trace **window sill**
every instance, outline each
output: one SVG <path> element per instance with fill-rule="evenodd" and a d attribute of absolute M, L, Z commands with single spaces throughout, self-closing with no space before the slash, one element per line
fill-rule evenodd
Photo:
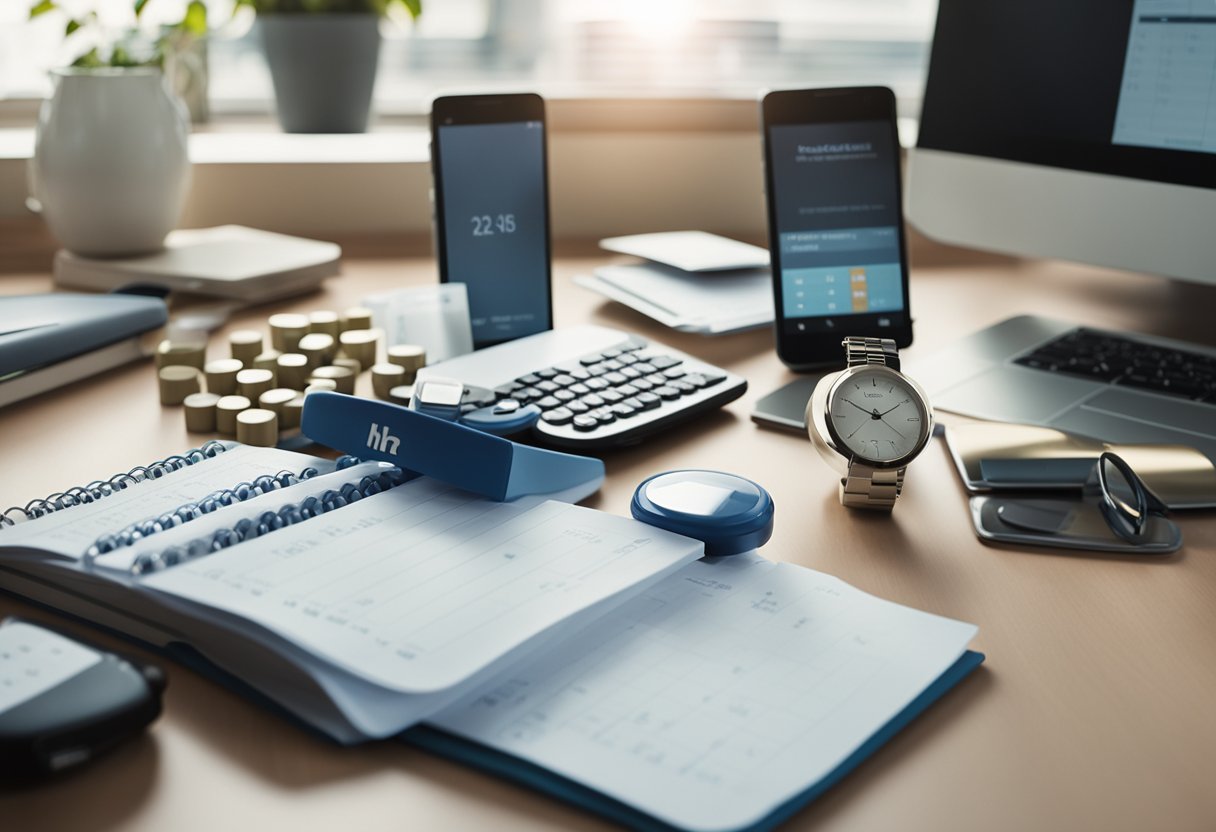
<path fill-rule="evenodd" d="M 764 237 L 765 224 L 757 106 L 754 99 L 558 99 L 549 103 L 551 203 L 555 238 L 596 238 L 649 231 L 698 228 L 748 239 Z M 353 234 L 430 234 L 431 220 L 428 132 L 417 118 L 378 118 L 372 133 L 344 135 L 284 135 L 270 119 L 229 117 L 197 128 L 189 141 L 194 170 L 192 189 L 179 224 L 188 228 L 233 223 L 322 238 Z M 0 219 L 26 217 L 26 167 L 34 146 L 33 121 L 0 118 Z M 906 145 L 915 139 L 915 121 L 901 118 L 901 138 Z"/>

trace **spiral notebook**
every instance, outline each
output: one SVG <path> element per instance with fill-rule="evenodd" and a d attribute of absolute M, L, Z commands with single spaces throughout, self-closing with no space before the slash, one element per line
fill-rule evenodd
<path fill-rule="evenodd" d="M 159 645 L 184 642 L 218 666 L 241 678 L 299 718 L 342 742 L 389 736 L 413 724 L 545 645 L 559 627 L 576 627 L 700 555 L 700 544 L 637 523 L 555 500 L 531 497 L 499 504 L 380 463 L 336 464 L 280 450 L 212 443 L 199 450 L 30 504 L 20 512 L 34 517 L 0 531 L 2 583 L 24 593 L 39 586 L 72 596 L 48 602 Z"/>
<path fill-rule="evenodd" d="M 633 521 L 542 497 L 497 504 L 379 463 L 332 462 L 279 450 L 212 442 L 194 451 L 28 504 L 4 516 L 29 519 L 0 529 L 0 587 L 151 643 L 337 740 L 346 743 L 404 732 L 404 740 L 580 805 L 635 829 L 770 829 L 840 778 L 982 661 L 967 648 L 975 627 L 874 598 L 830 576 L 752 555 L 701 561 L 702 544 Z"/>

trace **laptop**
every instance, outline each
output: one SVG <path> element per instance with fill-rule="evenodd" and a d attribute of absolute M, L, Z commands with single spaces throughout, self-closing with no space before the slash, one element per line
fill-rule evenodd
<path fill-rule="evenodd" d="M 1216 463 L 1216 349 L 1173 339 L 1096 329 L 1041 316 L 1025 315 L 1008 319 L 954 343 L 943 350 L 907 362 L 907 372 L 925 387 L 935 408 L 978 418 L 1047 426 L 1112 443 L 1163 443 L 1189 445 L 1200 450 Z"/>

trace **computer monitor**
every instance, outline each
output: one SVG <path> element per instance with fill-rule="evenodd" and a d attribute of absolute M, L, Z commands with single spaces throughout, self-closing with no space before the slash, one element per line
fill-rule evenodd
<path fill-rule="evenodd" d="M 917 147 L 910 153 L 907 214 L 914 225 L 931 237 L 951 243 L 1022 255 L 1055 257 L 1216 284 L 1216 4 L 1211 0 L 940 0 Z"/>

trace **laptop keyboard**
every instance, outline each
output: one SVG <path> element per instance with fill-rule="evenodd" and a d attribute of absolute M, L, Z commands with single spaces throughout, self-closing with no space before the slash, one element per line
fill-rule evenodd
<path fill-rule="evenodd" d="M 718 407 L 743 393 L 747 383 L 725 371 L 694 358 L 650 344 L 636 336 L 618 347 L 527 372 L 493 390 L 468 388 L 461 408 L 465 412 L 507 399 L 538 406 L 543 411 L 537 428 L 538 438 L 569 447 L 630 444 L 689 416 Z"/>
<path fill-rule="evenodd" d="M 1162 347 L 1094 330 L 1078 328 L 1015 359 L 1013 363 L 1038 370 L 1086 377 L 1090 379 L 1206 403 L 1216 403 L 1216 357 L 1188 351 Z"/>

